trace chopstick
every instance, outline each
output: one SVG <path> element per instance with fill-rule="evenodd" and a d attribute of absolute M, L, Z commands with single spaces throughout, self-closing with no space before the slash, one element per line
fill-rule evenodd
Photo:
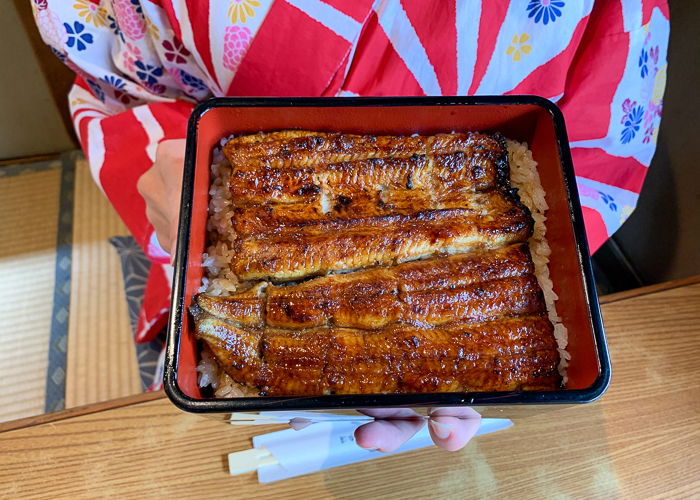
<path fill-rule="evenodd" d="M 229 422 L 232 425 L 260 425 L 289 424 L 293 422 L 299 424 L 309 423 L 334 422 L 346 422 L 369 423 L 379 419 L 369 416 L 360 416 L 348 415 L 345 419 L 340 415 L 335 415 L 331 418 L 320 415 L 314 419 L 302 417 L 295 417 L 291 418 L 285 417 L 279 417 L 272 415 L 253 415 L 242 413 L 232 413 Z M 424 421 L 429 421 L 438 426 L 449 428 L 449 425 L 440 422 L 435 420 L 435 416 L 428 416 L 417 415 L 409 417 L 398 417 L 378 420 Z M 452 417 L 456 419 L 461 417 Z"/>
<path fill-rule="evenodd" d="M 253 448 L 228 454 L 229 471 L 231 475 L 237 475 L 257 470 L 260 467 L 278 464 L 278 461 L 267 448 L 262 446 L 258 448 Z"/>

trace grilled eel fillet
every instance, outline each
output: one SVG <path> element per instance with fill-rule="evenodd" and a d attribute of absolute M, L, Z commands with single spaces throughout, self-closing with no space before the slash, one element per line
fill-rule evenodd
<path fill-rule="evenodd" d="M 542 390 L 555 389 L 559 383 L 557 346 L 526 243 L 487 251 L 441 257 L 313 279 L 296 285 L 276 286 L 262 282 L 245 292 L 229 297 L 197 296 L 192 310 L 198 338 L 206 342 L 225 371 L 236 381 L 259 389 L 262 395 L 302 395 L 401 392 Z"/>
<path fill-rule="evenodd" d="M 232 222 L 236 235 L 232 268 L 241 280 L 270 279 L 274 281 L 296 280 L 335 271 L 349 271 L 374 266 L 385 266 L 431 256 L 494 248 L 526 240 L 532 232 L 532 218 L 510 186 L 507 153 L 503 137 L 472 133 L 406 137 L 358 135 L 296 131 L 281 132 L 233 138 L 223 148 L 232 168 L 229 185 L 234 206 Z"/>
<path fill-rule="evenodd" d="M 479 134 L 448 134 L 425 137 L 364 136 L 302 131 L 285 131 L 232 138 L 223 149 L 232 167 L 229 185 L 234 205 L 232 223 L 236 236 L 233 269 L 241 280 L 262 280 L 246 291 L 229 297 L 196 296 L 192 310 L 197 336 L 209 346 L 222 368 L 236 381 L 259 390 L 261 395 L 300 395 L 404 392 L 552 390 L 559 385 L 557 345 L 525 240 L 532 234 L 532 217 L 511 188 L 504 138 Z M 282 287 L 273 283 L 324 275 L 334 271 L 355 271 L 348 274 L 333 274 Z"/>

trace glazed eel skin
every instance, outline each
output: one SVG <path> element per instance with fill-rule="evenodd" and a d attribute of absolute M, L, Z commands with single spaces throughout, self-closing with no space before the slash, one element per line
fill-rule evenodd
<path fill-rule="evenodd" d="M 223 148 L 232 168 L 229 184 L 234 206 L 232 223 L 236 233 L 234 271 L 241 280 L 269 279 L 277 282 L 295 280 L 336 271 L 348 271 L 449 253 L 462 253 L 487 248 L 493 248 L 527 239 L 532 230 L 532 218 L 509 185 L 508 160 L 503 137 L 472 133 L 401 137 L 288 131 L 230 140 Z"/>
<path fill-rule="evenodd" d="M 396 265 L 312 279 L 296 285 L 276 286 L 263 281 L 244 292 L 224 298 L 199 294 L 192 309 L 198 338 L 205 341 L 221 365 L 236 381 L 259 389 L 261 395 L 302 395 L 398 392 L 540 390 L 555 389 L 559 383 L 557 346 L 526 243 L 470 254 L 437 257 Z"/>
<path fill-rule="evenodd" d="M 220 365 L 236 382 L 257 390 L 262 395 L 297 395 L 534 390 L 553 390 L 560 386 L 557 345 L 527 243 L 533 228 L 532 217 L 511 186 L 505 141 L 502 136 L 471 133 L 405 137 L 357 135 L 300 131 L 284 131 L 231 138 L 223 148 L 232 168 L 229 186 L 234 204 L 232 223 L 236 236 L 232 268 L 249 289 L 231 296 L 197 295 L 191 308 L 197 338 L 206 343 Z"/>

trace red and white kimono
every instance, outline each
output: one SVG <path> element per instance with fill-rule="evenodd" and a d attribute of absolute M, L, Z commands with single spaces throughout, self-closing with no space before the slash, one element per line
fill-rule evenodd
<path fill-rule="evenodd" d="M 536 94 L 557 102 L 565 114 L 591 251 L 595 251 L 632 213 L 655 148 L 666 76 L 666 56 L 669 30 L 668 7 L 665 0 L 273 0 L 32 0 L 36 21 L 46 43 L 78 75 L 69 98 L 75 127 L 95 180 L 153 262 L 135 340 L 148 341 L 164 325 L 169 305 L 170 267 L 145 215 L 145 203 L 136 190 L 137 178 L 152 165 L 159 140 L 185 137 L 187 118 L 196 102 L 211 96 L 344 96 Z"/>

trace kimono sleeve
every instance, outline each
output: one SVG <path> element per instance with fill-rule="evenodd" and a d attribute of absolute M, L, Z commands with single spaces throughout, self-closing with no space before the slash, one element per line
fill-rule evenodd
<path fill-rule="evenodd" d="M 617 230 L 633 211 L 655 151 L 666 79 L 666 60 L 669 32 L 668 5 L 663 1 L 630 0 L 596 3 L 577 51 L 568 72 L 564 94 L 558 104 L 565 115 L 580 198 L 591 252 L 595 251 Z"/>

